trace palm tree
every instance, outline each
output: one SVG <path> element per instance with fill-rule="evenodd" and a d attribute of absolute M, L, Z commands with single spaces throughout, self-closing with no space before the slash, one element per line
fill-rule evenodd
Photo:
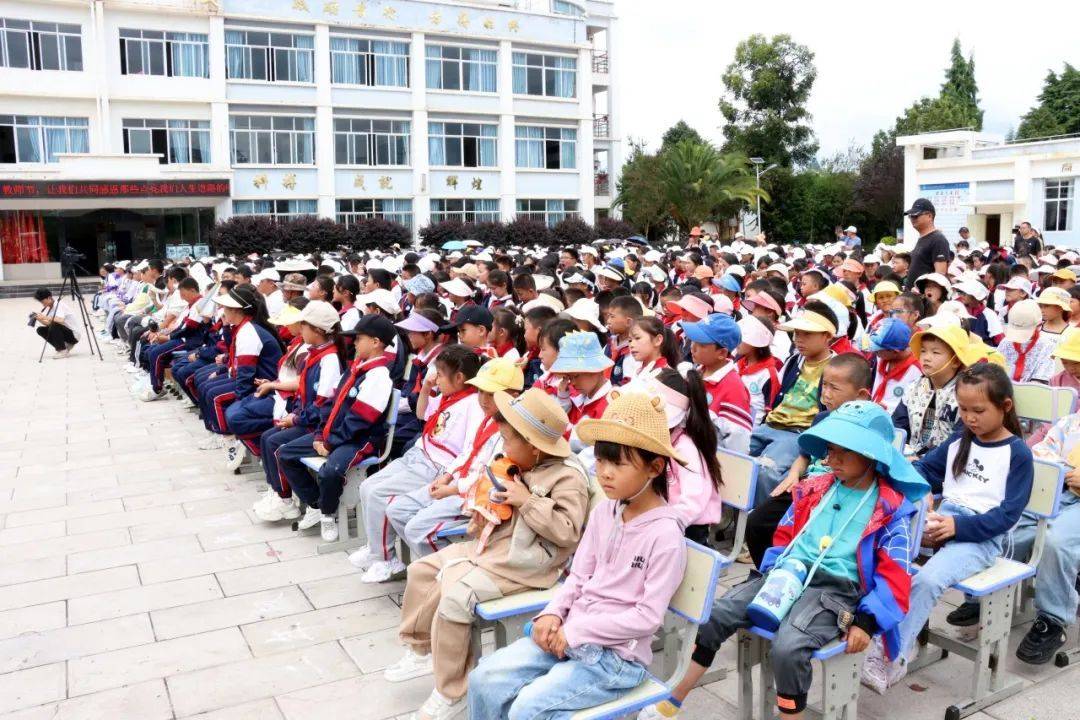
<path fill-rule="evenodd" d="M 710 144 L 684 139 L 663 153 L 659 171 L 660 186 L 669 213 L 683 232 L 716 216 L 720 206 L 735 201 L 752 202 L 760 195 L 765 200 L 769 199 L 767 193 L 758 189 L 746 157 L 738 153 L 722 154 Z"/>

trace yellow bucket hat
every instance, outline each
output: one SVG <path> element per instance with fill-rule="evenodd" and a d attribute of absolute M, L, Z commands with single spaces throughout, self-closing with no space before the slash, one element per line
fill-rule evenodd
<path fill-rule="evenodd" d="M 987 358 L 987 352 L 990 348 L 980 341 L 978 343 L 982 348 L 978 347 L 972 342 L 968 333 L 958 324 L 938 324 L 929 327 L 914 335 L 911 340 L 911 349 L 917 357 L 920 352 L 923 339 L 928 336 L 935 337 L 948 345 L 963 365 L 968 366 Z"/>
<path fill-rule="evenodd" d="M 277 315 L 269 319 L 269 323 L 280 326 L 286 326 L 300 322 L 302 318 L 302 311 L 292 305 L 286 304 Z"/>
<path fill-rule="evenodd" d="M 524 385 L 524 376 L 521 368 L 511 360 L 500 357 L 488 361 L 480 368 L 475 377 L 466 382 L 476 387 L 480 390 L 491 393 L 510 390 L 521 391 Z"/>
<path fill-rule="evenodd" d="M 848 289 L 839 283 L 834 283 L 829 285 L 821 292 L 833 298 L 846 308 L 851 308 L 853 304 L 854 299 Z"/>
<path fill-rule="evenodd" d="M 901 289 L 895 282 L 884 280 L 874 286 L 873 290 L 870 294 L 872 302 L 876 302 L 876 295 L 879 293 L 893 293 L 897 295 L 901 294 Z"/>
<path fill-rule="evenodd" d="M 1071 297 L 1068 291 L 1062 289 L 1057 287 L 1047 287 L 1041 292 L 1036 301 L 1039 305 L 1050 305 L 1060 307 L 1063 311 L 1067 312 L 1071 311 Z"/>
<path fill-rule="evenodd" d="M 585 444 L 592 445 L 600 440 L 637 448 L 670 458 L 685 465 L 686 461 L 672 445 L 664 401 L 658 397 L 652 397 L 640 392 L 623 393 L 614 389 L 609 395 L 609 403 L 601 419 L 587 419 L 580 422 L 576 428 L 578 436 Z"/>
<path fill-rule="evenodd" d="M 1080 328 L 1067 328 L 1063 335 L 1055 350 L 1053 351 L 1052 356 L 1059 359 L 1076 362 L 1080 362 Z"/>

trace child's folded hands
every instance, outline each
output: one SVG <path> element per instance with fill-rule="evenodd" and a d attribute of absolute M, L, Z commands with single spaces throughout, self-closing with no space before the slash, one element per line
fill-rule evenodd
<path fill-rule="evenodd" d="M 565 637 L 562 632 L 562 620 L 554 615 L 544 615 L 533 622 L 532 639 L 541 649 L 558 657 L 562 657 L 565 653 L 566 643 Z M 558 649 L 561 641 L 561 650 Z"/>

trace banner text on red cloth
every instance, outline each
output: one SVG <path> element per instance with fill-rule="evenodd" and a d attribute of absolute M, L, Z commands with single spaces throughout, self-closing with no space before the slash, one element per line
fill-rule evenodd
<path fill-rule="evenodd" d="M 127 197 L 188 197 L 193 196 L 216 197 L 230 195 L 230 180 L 143 181 L 137 180 L 122 182 L 100 181 L 10 181 L 0 180 L 0 199 Z"/>

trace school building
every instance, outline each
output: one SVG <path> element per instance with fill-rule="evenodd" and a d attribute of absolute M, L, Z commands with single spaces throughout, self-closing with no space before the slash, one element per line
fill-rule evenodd
<path fill-rule="evenodd" d="M 1080 219 L 1077 215 L 1076 201 L 1080 172 L 1080 136 L 1008 142 L 1000 136 L 965 129 L 940 132 L 898 137 L 896 143 L 904 149 L 904 203 L 907 208 L 918 197 L 930 198 L 937 210 L 936 226 L 954 243 L 960 226 L 967 226 L 976 240 L 998 237 L 1004 245 L 1011 247 L 1014 227 L 1025 220 L 1043 234 L 1046 245 L 1080 247 Z"/>
<path fill-rule="evenodd" d="M 312 214 L 345 222 L 376 215 L 418 229 L 438 220 L 491 221 L 526 215 L 553 224 L 573 214 L 591 222 L 609 212 L 622 157 L 613 73 L 618 73 L 613 0 L 154 0 L 0 0 L 0 279 L 57 278 L 59 252 L 67 244 L 86 254 L 88 271 L 108 260 L 205 252 L 213 223 L 239 213 L 285 218 Z"/>

